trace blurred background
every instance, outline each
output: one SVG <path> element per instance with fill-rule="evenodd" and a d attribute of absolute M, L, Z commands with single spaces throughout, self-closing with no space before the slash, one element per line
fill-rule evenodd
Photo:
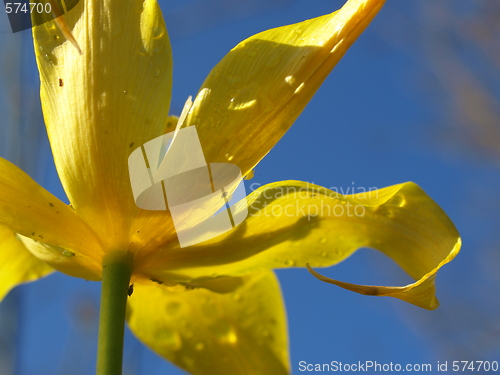
<path fill-rule="evenodd" d="M 437 274 L 437 291 L 442 307 L 429 312 L 390 298 L 363 297 L 318 281 L 302 268 L 278 271 L 288 312 L 292 371 L 299 374 L 299 361 L 314 363 L 376 361 L 380 363 L 423 364 L 457 360 L 500 361 L 500 195 L 500 2 L 489 0 L 388 0 L 384 9 L 335 69 L 293 127 L 269 155 L 257 167 L 250 184 L 295 179 L 337 188 L 386 186 L 408 181 L 417 182 L 449 214 L 462 236 L 464 244 L 460 255 Z M 100 284 L 55 274 L 35 283 L 17 287 L 0 305 L 0 375 L 90 374 L 94 373 Z M 344 0 L 216 0 L 172 1 L 160 1 L 169 28 L 174 54 L 174 91 L 171 112 L 178 115 L 188 95 L 194 95 L 210 70 L 236 43 L 257 32 L 329 13 L 342 6 Z M 50 154 L 39 103 L 39 85 L 29 30 L 12 35 L 5 12 L 0 10 L 0 155 L 19 165 L 52 193 L 65 200 Z M 322 271 L 325 275 L 344 281 L 372 284 L 403 285 L 410 281 L 394 264 L 373 250 L 363 249 L 338 266 Z M 127 333 L 124 374 L 175 375 L 185 373 L 164 361 Z"/>

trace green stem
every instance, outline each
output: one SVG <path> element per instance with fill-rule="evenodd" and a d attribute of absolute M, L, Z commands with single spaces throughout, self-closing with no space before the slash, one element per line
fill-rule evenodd
<path fill-rule="evenodd" d="M 123 348 L 125 319 L 128 290 L 132 269 L 130 258 L 126 255 L 106 255 L 103 262 L 102 289 L 100 311 L 98 342 L 97 367 L 96 375 L 121 375 L 122 369 Z"/>

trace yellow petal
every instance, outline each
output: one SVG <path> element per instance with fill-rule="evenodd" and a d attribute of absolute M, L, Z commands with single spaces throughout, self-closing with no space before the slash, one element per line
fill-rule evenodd
<path fill-rule="evenodd" d="M 37 258 L 57 270 L 71 276 L 81 278 L 88 280 L 99 281 L 102 277 L 102 261 L 101 257 L 94 254 L 90 256 L 52 245 L 17 234 L 18 237 L 28 251 Z"/>
<path fill-rule="evenodd" d="M 330 266 L 344 260 L 359 248 L 368 247 L 378 249 L 391 258 L 419 283 L 410 289 L 433 293 L 433 276 L 437 270 L 455 256 L 460 246 L 460 237 L 453 224 L 442 210 L 423 190 L 413 183 L 407 183 L 347 196 L 343 196 L 325 188 L 303 182 L 285 181 L 266 185 L 248 196 L 249 217 L 231 232 L 198 245 L 180 249 L 175 247 L 138 260 L 137 272 L 156 277 L 161 280 L 186 281 L 212 276 L 229 275 L 235 276 L 258 270 L 296 266 L 305 267 L 307 263 L 314 267 Z M 410 297 L 406 298 L 409 302 L 433 307 L 435 303 L 426 293 L 425 300 L 418 302 Z"/>
<path fill-rule="evenodd" d="M 215 293 L 205 289 L 187 290 L 149 283 L 149 285 L 135 284 L 134 291 L 129 300 L 128 321 L 130 327 L 137 337 L 156 352 L 192 374 L 243 375 L 254 374 L 265 375 L 289 374 L 289 364 L 285 311 L 278 282 L 274 274 L 271 271 L 244 276 L 242 285 L 234 292 L 222 294 Z"/>
<path fill-rule="evenodd" d="M 10 290 L 19 284 L 36 280 L 49 274 L 54 271 L 51 267 L 31 254 L 16 236 L 15 233 L 6 227 L 0 226 L 0 301 L 5 297 Z"/>
<path fill-rule="evenodd" d="M 95 234 L 78 216 L 72 209 L 39 185 L 20 169 L 4 159 L 0 158 L 0 225 L 4 225 L 13 231 L 22 235 L 81 255 L 93 259 L 100 259 L 102 253 L 100 244 Z"/>
<path fill-rule="evenodd" d="M 326 77 L 356 39 L 365 29 L 383 5 L 384 0 L 350 0 L 337 12 L 300 23 L 269 30 L 250 37 L 233 48 L 213 70 L 203 84 L 185 124 L 196 126 L 208 162 L 230 162 L 239 166 L 244 176 L 263 158 L 285 133 L 302 111 Z"/>
<path fill-rule="evenodd" d="M 105 248 L 123 248 L 128 246 L 128 238 L 122 234 L 129 232 L 131 220 L 136 211 L 128 174 L 128 156 L 137 147 L 163 133 L 168 113 L 170 99 L 172 66 L 170 45 L 162 15 L 156 0 L 136 0 L 125 2 L 106 0 L 81 1 L 65 15 L 67 25 L 81 49 L 82 54 L 67 40 L 52 21 L 34 28 L 35 51 L 41 79 L 41 100 L 46 125 L 58 173 L 70 201 L 75 209 L 95 230 L 103 241 Z"/>
<path fill-rule="evenodd" d="M 435 295 L 435 280 L 437 273 L 441 266 L 451 261 L 459 251 L 461 246 L 461 240 L 459 239 L 450 254 L 432 270 L 421 278 L 416 282 L 403 287 L 389 287 L 379 286 L 359 285 L 336 280 L 323 276 L 311 268 L 308 264 L 306 265 L 311 274 L 322 281 L 336 285 L 345 289 L 365 295 L 394 297 L 423 308 L 431 310 L 435 309 L 440 305 Z"/>

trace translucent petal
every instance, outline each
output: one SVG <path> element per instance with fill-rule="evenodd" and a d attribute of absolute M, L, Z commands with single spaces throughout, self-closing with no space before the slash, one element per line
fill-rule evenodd
<path fill-rule="evenodd" d="M 100 243 L 96 235 L 89 227 L 72 209 L 39 185 L 20 169 L 4 159 L 0 159 L 0 225 L 7 227 L 14 232 L 63 249 L 78 253 L 86 257 L 99 260 L 102 255 Z"/>
<path fill-rule="evenodd" d="M 203 84 L 184 125 L 196 125 L 208 162 L 230 162 L 239 166 L 244 176 L 264 157 L 285 133 L 299 115 L 330 72 L 383 6 L 384 0 L 350 0 L 337 12 L 296 24 L 269 30 L 255 35 L 245 40 L 232 49 L 211 72 Z"/>
<path fill-rule="evenodd" d="M 180 249 L 172 246 L 167 250 L 156 253 L 148 259 L 138 259 L 136 271 L 162 280 L 187 281 L 225 275 L 236 276 L 259 270 L 288 267 L 323 267 L 333 265 L 347 258 L 357 249 L 367 247 L 378 249 L 391 258 L 413 278 L 420 281 L 418 290 L 426 289 L 425 301 L 407 301 L 433 308 L 435 304 L 427 291 L 434 293 L 434 275 L 440 267 L 449 261 L 458 253 L 460 246 L 460 237 L 453 224 L 442 210 L 423 190 L 413 183 L 407 183 L 376 190 L 365 191 L 355 195 L 344 196 L 322 187 L 298 181 L 285 181 L 267 185 L 253 192 L 248 198 L 249 216 L 242 224 L 229 233 L 198 245 Z"/>
<path fill-rule="evenodd" d="M 285 311 L 278 282 L 274 274 L 270 271 L 252 274 L 242 278 L 241 286 L 232 292 L 221 294 L 204 289 L 187 290 L 183 287 L 169 287 L 152 283 L 134 283 L 134 291 L 129 300 L 128 319 L 129 326 L 137 337 L 156 352 L 192 374 L 196 375 L 215 374 L 242 375 L 255 374 L 284 375 L 289 373 L 288 349 Z"/>
<path fill-rule="evenodd" d="M 0 225 L 0 301 L 5 297 L 10 290 L 19 284 L 37 280 L 53 272 L 53 270 L 49 265 L 35 257 L 28 251 L 20 240 L 13 231 Z"/>
<path fill-rule="evenodd" d="M 127 165 L 127 160 L 130 153 L 145 142 L 162 134 L 168 114 L 172 81 L 172 65 L 170 44 L 161 12 L 155 0 L 121 2 L 105 0 L 90 0 L 79 2 L 65 17 L 67 25 L 81 49 L 82 54 L 68 41 L 52 21 L 33 28 L 35 49 L 41 82 L 41 98 L 44 117 L 57 169 L 65 190 L 74 208 L 95 230 L 104 243 L 104 248 L 127 248 L 131 221 L 137 209 L 132 195 Z"/>

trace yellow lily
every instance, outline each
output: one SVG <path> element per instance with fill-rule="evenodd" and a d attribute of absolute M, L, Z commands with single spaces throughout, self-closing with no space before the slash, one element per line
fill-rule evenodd
<path fill-rule="evenodd" d="M 120 259 L 125 265 L 125 289 L 130 282 L 127 320 L 132 331 L 152 349 L 193 374 L 289 374 L 285 310 L 273 268 L 306 267 L 317 278 L 363 294 L 392 296 L 430 310 L 437 307 L 433 280 L 439 268 L 459 253 L 460 237 L 445 213 L 415 184 L 407 183 L 361 194 L 342 196 L 322 187 L 298 181 L 277 182 L 259 188 L 247 197 L 249 217 L 232 231 L 196 245 L 180 248 L 169 211 L 146 211 L 135 206 L 126 161 L 134 149 L 174 128 L 168 115 L 172 80 L 171 51 L 166 28 L 156 0 L 83 0 L 64 17 L 82 53 L 67 40 L 52 21 L 34 28 L 35 52 L 40 73 L 42 109 L 57 169 L 71 205 L 66 205 L 9 162 L 0 158 L 0 298 L 17 284 L 34 280 L 55 270 L 90 280 L 101 280 L 104 272 Z M 182 126 L 195 125 L 207 160 L 212 163 L 235 163 L 246 176 L 287 131 L 335 65 L 383 6 L 384 0 L 349 0 L 339 12 L 257 34 L 235 46 L 206 78 Z M 397 262 L 416 282 L 404 287 L 375 287 L 350 284 L 328 279 L 311 268 L 335 265 L 362 247 L 375 247 Z M 349 213 L 347 207 L 361 207 L 363 214 Z M 103 301 L 113 296 L 103 288 Z"/>

